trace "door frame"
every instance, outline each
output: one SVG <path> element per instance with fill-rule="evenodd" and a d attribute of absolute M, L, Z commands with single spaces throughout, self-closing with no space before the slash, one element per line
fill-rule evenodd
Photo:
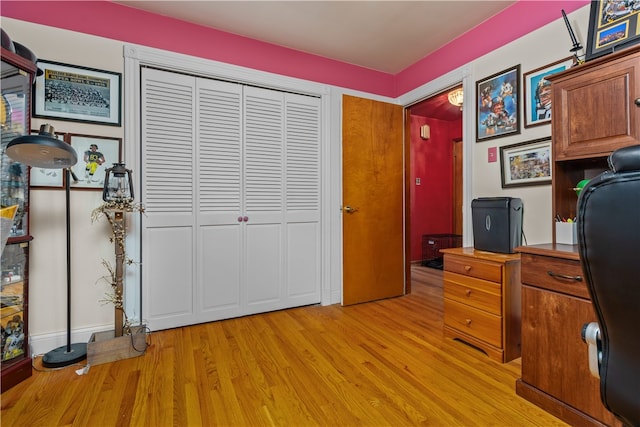
<path fill-rule="evenodd" d="M 140 142 L 141 137 L 140 108 L 140 68 L 145 66 L 211 78 L 259 86 L 271 89 L 287 91 L 319 97 L 321 101 L 321 143 L 320 147 L 321 211 L 320 225 L 321 229 L 321 305 L 328 305 L 337 302 L 332 299 L 334 294 L 333 271 L 336 267 L 331 243 L 327 235 L 337 228 L 332 208 L 339 205 L 334 202 L 334 177 L 331 171 L 341 166 L 334 164 L 333 146 L 340 143 L 340 138 L 333 140 L 334 135 L 332 127 L 340 127 L 331 114 L 337 92 L 329 85 L 298 79 L 188 55 L 135 44 L 125 44 L 123 48 L 125 80 L 123 86 L 125 104 L 124 109 L 125 136 L 124 160 L 138 178 L 133 181 L 138 194 L 142 195 Z M 125 308 L 132 322 L 144 321 L 145 311 L 142 299 L 144 282 L 140 264 L 135 263 L 126 269 L 125 280 L 135 286 L 125 286 Z M 143 246 L 140 240 L 141 230 L 140 215 L 131 215 L 128 220 L 129 232 L 126 239 L 127 252 L 134 260 L 143 260 Z"/>
<path fill-rule="evenodd" d="M 463 235 L 462 246 L 469 246 L 473 244 L 472 235 L 471 209 L 472 191 L 471 187 L 473 148 L 471 142 L 476 137 L 472 134 L 473 126 L 466 125 L 475 119 L 470 114 L 470 108 L 462 108 L 462 135 L 463 145 L 462 180 L 462 229 Z M 454 70 L 397 98 L 397 102 L 403 105 L 405 109 L 419 102 L 427 99 L 449 88 L 462 83 L 465 100 L 475 100 L 475 90 L 474 83 L 471 79 L 471 67 L 467 65 Z M 407 200 L 405 204 L 405 226 L 407 223 L 408 207 L 410 202 L 409 190 L 405 188 L 405 193 Z M 410 136 L 405 134 L 405 151 L 410 149 Z M 408 227 L 405 227 L 405 239 L 410 240 Z M 405 174 L 407 167 L 405 164 Z"/>

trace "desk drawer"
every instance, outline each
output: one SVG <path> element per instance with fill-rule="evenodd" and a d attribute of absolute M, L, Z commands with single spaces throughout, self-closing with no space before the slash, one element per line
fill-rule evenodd
<path fill-rule="evenodd" d="M 502 348 L 502 318 L 500 317 L 449 299 L 444 299 L 444 323 L 448 326 L 499 348 Z"/>
<path fill-rule="evenodd" d="M 502 282 L 502 265 L 500 264 L 475 258 L 447 254 L 444 258 L 444 270 L 464 275 L 478 278 L 495 282 Z"/>
<path fill-rule="evenodd" d="M 500 316 L 502 313 L 502 307 L 501 284 L 445 271 L 444 274 L 444 298 L 448 298 L 494 314 Z"/>
<path fill-rule="evenodd" d="M 535 287 L 547 289 L 558 292 L 587 299 L 590 298 L 579 261 L 545 256 L 528 254 L 522 254 L 521 263 L 521 279 L 522 283 Z"/>

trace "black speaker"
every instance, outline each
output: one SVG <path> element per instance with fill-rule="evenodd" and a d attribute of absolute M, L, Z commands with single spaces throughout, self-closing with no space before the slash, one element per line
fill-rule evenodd
<path fill-rule="evenodd" d="M 472 200 L 472 219 L 474 243 L 474 249 L 491 252 L 506 253 L 515 253 L 514 248 L 521 245 L 522 233 L 523 205 L 521 199 L 509 197 L 486 197 Z"/>

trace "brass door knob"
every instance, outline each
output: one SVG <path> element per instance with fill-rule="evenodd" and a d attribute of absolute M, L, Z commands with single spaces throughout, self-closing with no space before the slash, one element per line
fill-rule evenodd
<path fill-rule="evenodd" d="M 359 209 L 355 208 L 353 208 L 348 205 L 346 207 L 345 205 L 343 209 L 346 213 L 350 213 L 350 214 L 355 212 Z"/>

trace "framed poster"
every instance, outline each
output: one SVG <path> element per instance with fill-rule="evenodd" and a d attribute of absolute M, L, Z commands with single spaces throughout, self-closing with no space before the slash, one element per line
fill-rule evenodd
<path fill-rule="evenodd" d="M 552 183 L 552 173 L 551 154 L 552 146 L 550 137 L 547 137 L 500 147 L 501 176 L 502 182 L 502 188 L 548 184 Z"/>
<path fill-rule="evenodd" d="M 519 108 L 520 64 L 476 82 L 476 109 L 477 113 L 476 140 L 478 142 L 493 138 L 506 136 L 520 133 Z"/>
<path fill-rule="evenodd" d="M 585 57 L 586 61 L 620 50 L 640 42 L 640 28 L 638 21 L 640 10 L 640 3 L 636 1 L 620 0 L 591 0 L 587 45 Z"/>
<path fill-rule="evenodd" d="M 39 187 L 51 189 L 64 189 L 65 185 L 64 176 L 65 176 L 64 169 L 48 169 L 36 167 L 30 167 L 30 187 Z M 67 134 L 55 132 L 55 137 L 60 140 L 68 143 L 68 139 Z M 39 135 L 39 130 L 31 130 L 30 135 Z"/>
<path fill-rule="evenodd" d="M 573 57 L 569 57 L 523 74 L 524 121 L 525 128 L 551 123 L 552 101 L 551 82 L 545 78 L 556 73 L 570 68 L 573 63 Z"/>
<path fill-rule="evenodd" d="M 105 137 L 75 134 L 70 134 L 70 142 L 72 147 L 76 150 L 78 157 L 78 163 L 71 168 L 72 176 L 71 189 L 81 189 L 102 190 L 104 185 L 105 170 L 113 164 L 120 162 L 122 138 Z"/>
<path fill-rule="evenodd" d="M 38 60 L 38 67 L 44 71 L 42 75 L 36 77 L 33 93 L 33 117 L 49 118 L 117 126 L 121 126 L 121 74 L 117 73 L 44 60 Z"/>

